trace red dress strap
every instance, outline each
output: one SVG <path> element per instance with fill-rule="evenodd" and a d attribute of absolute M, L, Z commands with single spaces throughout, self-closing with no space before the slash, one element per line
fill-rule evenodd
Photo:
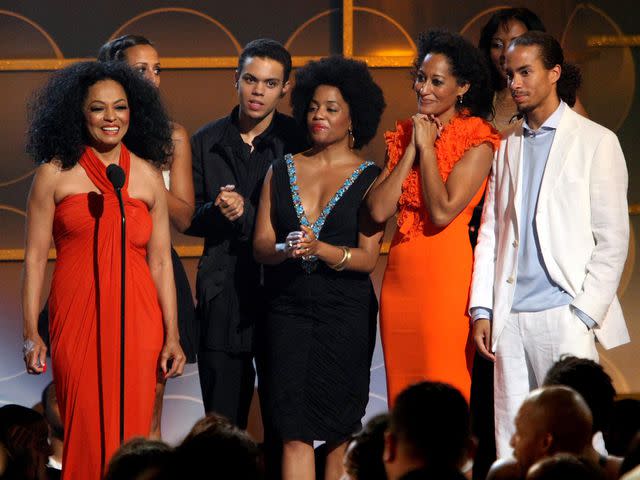
<path fill-rule="evenodd" d="M 113 193 L 114 189 L 106 174 L 106 168 L 104 164 L 96 155 L 92 148 L 87 146 L 83 154 L 80 158 L 79 163 L 84 169 L 90 179 L 103 194 L 108 193 Z M 123 193 L 127 191 L 129 175 L 130 167 L 130 152 L 122 142 L 120 145 L 119 166 L 125 171 L 125 182 L 122 189 Z"/>

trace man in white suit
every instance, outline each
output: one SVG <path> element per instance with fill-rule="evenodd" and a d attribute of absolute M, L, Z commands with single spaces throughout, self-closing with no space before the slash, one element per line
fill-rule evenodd
<path fill-rule="evenodd" d="M 511 454 L 510 441 L 514 431 L 513 421 L 518 409 L 530 390 L 540 386 L 548 369 L 563 353 L 598 360 L 594 335 L 605 349 L 630 341 L 616 292 L 628 249 L 627 174 L 625 160 L 616 135 L 607 129 L 571 111 L 580 77 L 576 67 L 565 64 L 561 47 L 552 36 L 539 32 L 528 32 L 512 41 L 506 55 L 506 65 L 509 87 L 523 119 L 503 141 L 495 157 L 486 196 L 476 251 L 469 311 L 474 321 L 473 336 L 480 353 L 495 361 L 495 412 L 497 454 L 501 458 Z"/>

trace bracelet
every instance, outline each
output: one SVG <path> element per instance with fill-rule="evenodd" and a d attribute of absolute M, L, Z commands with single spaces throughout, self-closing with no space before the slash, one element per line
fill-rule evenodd
<path fill-rule="evenodd" d="M 351 256 L 351 252 L 350 248 L 345 246 L 340 247 L 343 251 L 343 256 L 341 260 L 337 264 L 331 265 L 327 265 L 332 269 L 337 271 L 341 271 L 344 270 L 350 260 Z"/>
<path fill-rule="evenodd" d="M 23 356 L 25 356 L 25 357 L 35 349 L 35 343 L 30 339 L 28 339 L 24 341 L 23 346 Z"/>

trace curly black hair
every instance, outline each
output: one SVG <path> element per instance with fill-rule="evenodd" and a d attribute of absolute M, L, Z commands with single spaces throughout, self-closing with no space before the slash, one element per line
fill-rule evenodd
<path fill-rule="evenodd" d="M 89 142 L 83 110 L 83 106 L 89 87 L 100 81 L 110 79 L 119 83 L 126 93 L 130 110 L 130 121 L 128 130 L 122 141 L 135 154 L 159 167 L 167 162 L 173 152 L 172 130 L 169 118 L 159 96 L 158 90 L 134 71 L 127 65 L 119 62 L 79 62 L 54 73 L 43 87 L 35 93 L 28 107 L 29 125 L 27 134 L 26 151 L 38 164 L 48 162 L 55 158 L 60 161 L 63 169 L 71 168 L 77 163 Z"/>
<path fill-rule="evenodd" d="M 443 30 L 430 30 L 425 33 L 420 33 L 418 40 L 418 54 L 414 62 L 413 74 L 415 78 L 427 54 L 432 53 L 442 54 L 448 59 L 452 75 L 456 78 L 458 85 L 470 84 L 469 89 L 462 98 L 462 102 L 455 105 L 458 110 L 468 109 L 471 115 L 487 119 L 493 117 L 493 92 L 490 86 L 490 75 L 486 60 L 480 50 L 460 35 Z"/>
<path fill-rule="evenodd" d="M 485 56 L 491 75 L 491 84 L 494 91 L 500 91 L 506 87 L 506 81 L 491 60 L 491 44 L 494 36 L 499 28 L 506 26 L 511 21 L 519 21 L 529 30 L 546 31 L 544 24 L 536 14 L 527 8 L 521 7 L 505 8 L 497 10 L 490 18 L 484 26 L 481 31 L 479 42 L 478 46 Z"/>
<path fill-rule="evenodd" d="M 614 404 L 616 392 L 610 377 L 599 364 L 592 360 L 568 355 L 563 355 L 550 369 L 547 373 L 544 380 L 544 386 L 557 385 L 564 385 L 572 388 L 582 396 L 592 412 L 593 418 L 593 433 L 600 431 L 606 432 L 609 426 Z"/>
<path fill-rule="evenodd" d="M 295 85 L 291 94 L 291 102 L 294 117 L 300 126 L 307 131 L 307 110 L 317 87 L 321 85 L 328 85 L 338 88 L 341 94 L 349 106 L 353 132 L 355 149 L 359 149 L 368 144 L 375 136 L 383 112 L 386 105 L 382 90 L 374 81 L 365 63 L 340 56 L 333 56 L 323 58 L 317 61 L 312 61 L 296 71 L 295 80 Z"/>

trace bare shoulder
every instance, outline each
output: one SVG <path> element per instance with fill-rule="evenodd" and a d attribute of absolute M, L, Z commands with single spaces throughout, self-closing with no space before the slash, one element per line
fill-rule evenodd
<path fill-rule="evenodd" d="M 161 170 L 155 165 L 151 162 L 147 160 L 141 158 L 135 154 L 131 153 L 131 171 L 135 171 L 147 175 L 161 175 Z"/>
<path fill-rule="evenodd" d="M 35 170 L 34 183 L 44 187 L 48 186 L 54 188 L 64 172 L 68 172 L 72 169 L 67 170 L 63 170 L 61 162 L 56 159 L 54 159 L 48 162 L 40 164 Z"/>
<path fill-rule="evenodd" d="M 184 126 L 176 122 L 172 122 L 172 139 L 175 143 L 177 141 L 184 142 L 189 142 L 189 136 L 187 131 Z"/>
<path fill-rule="evenodd" d="M 143 159 L 132 153 L 131 153 L 130 176 L 130 181 L 135 182 L 136 186 L 140 183 L 146 183 L 152 186 L 157 186 L 156 184 L 164 185 L 160 168 L 148 161 Z"/>

